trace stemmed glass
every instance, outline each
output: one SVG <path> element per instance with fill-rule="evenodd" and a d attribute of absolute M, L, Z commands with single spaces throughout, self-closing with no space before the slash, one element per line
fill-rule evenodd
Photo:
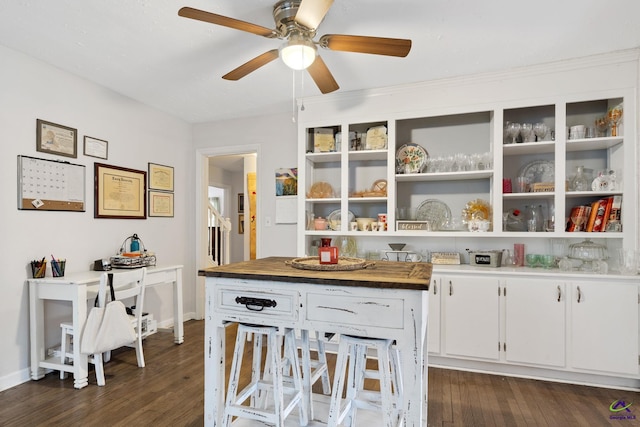
<path fill-rule="evenodd" d="M 532 142 L 532 136 L 534 135 L 533 126 L 531 123 L 523 123 L 520 130 L 520 134 L 522 137 L 523 142 Z"/>
<path fill-rule="evenodd" d="M 535 123 L 533 127 L 533 130 L 535 134 L 537 142 L 538 141 L 543 141 L 547 134 L 549 129 L 548 126 L 543 123 L 539 122 L 541 123 Z"/>
<path fill-rule="evenodd" d="M 611 127 L 611 136 L 617 136 L 617 127 L 620 120 L 622 116 L 622 108 L 618 107 L 614 107 L 608 111 L 607 116 L 608 122 L 610 123 Z"/>
<path fill-rule="evenodd" d="M 595 125 L 598 133 L 598 137 L 607 137 L 608 121 L 606 117 L 601 117 L 595 120 Z"/>
<path fill-rule="evenodd" d="M 521 129 L 521 125 L 518 123 L 509 123 L 505 129 L 507 136 L 511 138 L 512 139 L 511 143 L 516 143 L 516 139 L 519 134 Z"/>

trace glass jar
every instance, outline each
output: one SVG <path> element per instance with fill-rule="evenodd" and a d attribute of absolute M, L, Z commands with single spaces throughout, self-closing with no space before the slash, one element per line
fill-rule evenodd
<path fill-rule="evenodd" d="M 525 216 L 527 228 L 527 231 L 532 232 L 536 232 L 543 231 L 544 227 L 544 219 L 542 205 L 534 206 L 536 205 L 526 205 L 525 208 Z"/>
<path fill-rule="evenodd" d="M 570 187 L 572 191 L 586 191 L 590 190 L 590 183 L 585 174 L 584 166 L 577 166 L 575 175 L 572 179 L 570 183 Z"/>

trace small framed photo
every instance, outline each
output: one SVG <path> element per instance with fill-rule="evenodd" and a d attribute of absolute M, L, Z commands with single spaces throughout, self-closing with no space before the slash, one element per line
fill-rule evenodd
<path fill-rule="evenodd" d="M 238 213 L 244 213 L 244 193 L 238 193 Z"/>
<path fill-rule="evenodd" d="M 174 217 L 174 194 L 172 193 L 156 191 L 149 190 L 149 217 Z"/>
<path fill-rule="evenodd" d="M 174 167 L 152 163 L 148 163 L 149 183 L 149 190 L 156 190 L 167 191 L 174 192 Z"/>
<path fill-rule="evenodd" d="M 77 130 L 69 127 L 37 119 L 37 130 L 36 151 L 43 152 L 68 157 L 77 158 Z"/>
<path fill-rule="evenodd" d="M 108 159 L 108 142 L 106 141 L 95 138 L 88 136 L 84 136 L 84 149 L 83 154 L 86 156 L 94 157 L 102 159 Z"/>
<path fill-rule="evenodd" d="M 238 234 L 244 234 L 244 214 L 239 214 L 238 217 Z"/>

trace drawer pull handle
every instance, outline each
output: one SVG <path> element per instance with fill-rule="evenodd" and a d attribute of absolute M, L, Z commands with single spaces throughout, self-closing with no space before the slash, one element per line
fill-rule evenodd
<path fill-rule="evenodd" d="M 278 303 L 274 300 L 270 300 L 261 298 L 247 297 L 235 297 L 235 303 L 244 305 L 248 310 L 255 311 L 262 311 L 266 307 L 276 307 Z"/>

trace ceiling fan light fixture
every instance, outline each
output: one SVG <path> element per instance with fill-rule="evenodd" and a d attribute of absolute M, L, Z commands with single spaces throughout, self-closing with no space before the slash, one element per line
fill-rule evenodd
<path fill-rule="evenodd" d="M 299 35 L 292 35 L 286 43 L 280 48 L 280 55 L 284 63 L 289 67 L 295 70 L 303 70 L 310 66 L 315 60 L 317 53 L 317 49 L 313 42 Z"/>

